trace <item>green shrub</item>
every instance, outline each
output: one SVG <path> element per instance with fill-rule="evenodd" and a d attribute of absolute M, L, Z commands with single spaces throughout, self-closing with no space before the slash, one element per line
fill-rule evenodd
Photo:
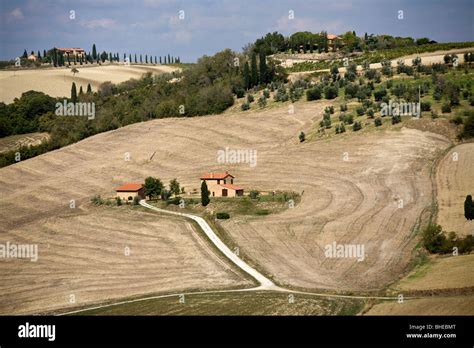
<path fill-rule="evenodd" d="M 122 205 L 122 201 L 120 197 L 116 197 L 116 204 L 117 206 L 121 206 Z"/>
<path fill-rule="evenodd" d="M 245 111 L 250 109 L 250 107 L 249 103 L 243 103 L 241 106 L 242 111 Z"/>
<path fill-rule="evenodd" d="M 458 115 L 454 116 L 450 121 L 450 122 L 455 124 L 456 125 L 461 125 L 463 122 L 463 120 L 462 116 Z"/>
<path fill-rule="evenodd" d="M 364 115 L 365 111 L 366 110 L 362 107 L 357 107 L 356 110 L 357 115 L 360 116 Z"/>
<path fill-rule="evenodd" d="M 468 116 L 464 122 L 463 128 L 461 134 L 460 133 L 460 138 L 462 138 L 466 139 L 474 137 L 474 112 L 472 111 L 471 110 Z"/>
<path fill-rule="evenodd" d="M 264 108 L 267 104 L 267 98 L 266 98 L 263 96 L 259 98 L 257 103 L 260 108 Z"/>
<path fill-rule="evenodd" d="M 341 104 L 340 107 L 340 111 L 343 112 L 348 110 L 347 104 Z"/>
<path fill-rule="evenodd" d="M 421 111 L 430 111 L 431 109 L 431 103 L 427 101 L 424 101 L 420 102 L 420 107 Z"/>
<path fill-rule="evenodd" d="M 338 95 L 338 88 L 335 86 L 327 86 L 324 90 L 325 98 L 328 99 L 335 99 Z"/>
<path fill-rule="evenodd" d="M 394 125 L 401 122 L 401 116 L 397 115 L 396 116 L 392 116 L 391 123 L 392 121 L 392 125 Z"/>
<path fill-rule="evenodd" d="M 321 99 L 322 93 L 321 88 L 318 86 L 312 88 L 307 90 L 306 93 L 307 101 L 310 101 L 317 100 Z"/>
<path fill-rule="evenodd" d="M 441 226 L 436 224 L 430 224 L 423 232 L 422 238 L 423 246 L 431 253 L 439 253 L 443 254 L 448 253 L 452 253 L 456 247 L 460 254 L 470 253 L 474 247 L 474 236 L 470 235 L 463 238 L 458 238 L 454 232 L 450 232 L 447 238 L 443 231 Z"/>
<path fill-rule="evenodd" d="M 95 205 L 98 206 L 104 204 L 105 202 L 101 197 L 100 195 L 95 195 L 91 198 L 91 202 Z"/>
<path fill-rule="evenodd" d="M 270 211 L 266 209 L 259 209 L 255 211 L 255 214 L 258 215 L 269 215 L 270 213 Z"/>
<path fill-rule="evenodd" d="M 253 102 L 254 100 L 254 96 L 252 94 L 248 94 L 247 97 L 247 103 L 249 104 Z"/>
<path fill-rule="evenodd" d="M 361 129 L 362 129 L 362 125 L 361 122 L 356 121 L 355 123 L 354 121 L 353 127 L 353 131 L 355 132 Z"/>
<path fill-rule="evenodd" d="M 447 103 L 445 104 L 443 104 L 441 109 L 442 113 L 450 113 L 451 111 L 451 105 Z"/>
<path fill-rule="evenodd" d="M 304 142 L 305 140 L 305 134 L 302 130 L 299 135 L 299 140 L 300 142 Z"/>
<path fill-rule="evenodd" d="M 230 217 L 229 213 L 225 212 L 217 212 L 216 214 L 216 218 L 219 219 L 229 219 Z"/>
<path fill-rule="evenodd" d="M 252 190 L 251 192 L 250 190 L 249 197 L 252 199 L 257 199 L 259 197 L 260 193 L 260 192 L 256 190 Z"/>
<path fill-rule="evenodd" d="M 379 117 L 375 119 L 374 122 L 375 126 L 377 127 L 382 125 L 382 119 Z"/>

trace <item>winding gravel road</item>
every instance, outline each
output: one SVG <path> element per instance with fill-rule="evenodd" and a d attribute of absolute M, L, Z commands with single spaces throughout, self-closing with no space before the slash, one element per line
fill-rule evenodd
<path fill-rule="evenodd" d="M 241 269 L 259 282 L 260 286 L 256 288 L 252 288 L 252 290 L 283 290 L 272 282 L 272 281 L 250 266 L 229 249 L 218 237 L 206 221 L 201 217 L 189 214 L 170 211 L 158 208 L 148 204 L 145 200 L 141 200 L 139 205 L 162 213 L 182 216 L 191 219 L 197 222 L 206 235 L 217 248 L 230 260 Z"/>

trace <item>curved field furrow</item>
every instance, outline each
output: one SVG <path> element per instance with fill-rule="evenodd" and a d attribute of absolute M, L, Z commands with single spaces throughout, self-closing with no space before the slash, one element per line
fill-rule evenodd
<path fill-rule="evenodd" d="M 40 263 L 12 260 L 0 263 L 0 274 L 10 274 L 8 285 L 0 284 L 1 303 L 12 303 L 0 312 L 30 312 L 44 308 L 60 308 L 71 291 L 78 293 L 78 304 L 155 292 L 203 288 L 241 287 L 250 283 L 204 251 L 184 222 L 137 211 L 124 213 L 127 207 L 92 207 L 89 202 L 91 196 L 114 197 L 113 188 L 125 182 L 141 182 L 148 176 L 158 177 L 166 184 L 175 177 L 188 192 L 200 188 L 199 176 L 206 171 L 229 171 L 236 176 L 236 184 L 248 190 L 291 190 L 303 194 L 300 204 L 279 214 L 257 217 L 233 217 L 221 224 L 246 256 L 281 284 L 305 288 L 321 288 L 353 291 L 379 288 L 397 277 L 409 263 L 413 244 L 412 229 L 419 216 L 431 203 L 430 165 L 437 154 L 450 144 L 444 137 L 411 129 L 373 134 L 345 134 L 329 140 L 299 143 L 299 131 L 309 132 L 312 123 L 320 118 L 326 103 L 296 102 L 294 115 L 287 113 L 287 106 L 256 112 L 238 112 L 206 117 L 155 120 L 136 124 L 91 137 L 62 149 L 0 169 L 0 214 L 3 220 L 0 231 L 3 240 L 40 242 Z M 217 150 L 227 148 L 257 150 L 257 163 L 254 168 L 248 163 L 217 163 Z M 334 242 L 341 244 L 361 244 L 366 248 L 363 262 L 353 258 L 326 258 L 325 246 Z M 130 262 L 122 256 L 125 245 L 131 245 L 137 262 Z M 10 300 L 17 297 L 3 288 L 12 289 L 12 283 L 23 292 L 17 302 Z M 38 290 L 27 290 L 31 283 L 38 284 Z M 19 274 L 23 271 L 30 275 L 23 280 Z M 403 199 L 403 208 L 397 206 L 397 199 Z M 70 209 L 70 200 L 75 200 L 76 208 Z M 123 285 L 113 279 L 124 279 Z"/>

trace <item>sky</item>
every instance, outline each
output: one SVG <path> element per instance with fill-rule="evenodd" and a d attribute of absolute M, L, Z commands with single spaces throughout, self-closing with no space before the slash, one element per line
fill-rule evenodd
<path fill-rule="evenodd" d="M 474 0 L 273 0 L 42 0 L 0 0 L 0 60 L 12 59 L 22 54 L 25 48 L 28 52 L 59 47 L 79 47 L 92 51 L 92 43 L 96 44 L 98 51 L 119 52 L 122 59 L 124 53 L 163 56 L 169 54 L 180 57 L 182 62 L 194 62 L 203 55 L 211 55 L 226 48 L 241 51 L 242 47 L 269 32 L 277 31 L 285 35 L 300 31 L 318 32 L 324 30 L 335 35 L 354 29 L 359 36 L 365 33 L 388 34 L 395 36 L 428 37 L 440 42 L 474 41 Z"/>

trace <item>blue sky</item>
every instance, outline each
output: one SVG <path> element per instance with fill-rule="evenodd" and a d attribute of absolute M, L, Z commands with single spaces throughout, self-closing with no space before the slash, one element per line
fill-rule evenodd
<path fill-rule="evenodd" d="M 474 41 L 474 0 L 291 0 L 92 0 L 18 0 L 1 0 L 0 27 L 1 36 L 0 49 L 0 59 L 10 59 L 22 54 L 24 49 L 37 51 L 54 47 L 81 47 L 90 52 L 93 42 L 100 51 L 127 53 L 162 55 L 169 54 L 181 57 L 182 61 L 192 62 L 204 54 L 210 55 L 225 48 L 229 48 L 240 51 L 242 47 L 269 32 L 278 31 L 286 35 L 305 30 L 316 32 L 323 30 L 337 34 L 354 29 L 359 36 L 365 32 L 398 36 L 429 37 L 439 42 L 458 41 Z M 398 19 L 398 10 L 403 10 L 403 20 Z M 70 18 L 70 10 L 75 11 L 75 19 Z M 289 19 L 289 11 L 293 11 L 295 19 Z M 184 11 L 184 19 L 179 18 L 180 11 Z"/>

